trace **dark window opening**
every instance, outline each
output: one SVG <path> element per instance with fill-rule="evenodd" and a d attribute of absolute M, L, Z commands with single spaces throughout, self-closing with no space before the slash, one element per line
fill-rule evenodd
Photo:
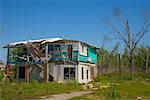
<path fill-rule="evenodd" d="M 72 45 L 68 45 L 68 59 L 71 60 L 72 60 L 72 49 L 73 51 Z"/>
<path fill-rule="evenodd" d="M 49 80 L 51 83 L 54 79 L 54 77 L 53 76 L 49 74 Z"/>
<path fill-rule="evenodd" d="M 87 48 L 87 56 L 89 56 L 89 52 L 88 54 L 89 50 Z"/>
<path fill-rule="evenodd" d="M 74 80 L 75 78 L 75 68 L 64 68 L 64 79 Z"/>
<path fill-rule="evenodd" d="M 88 69 L 87 71 L 87 80 L 88 78 Z"/>
<path fill-rule="evenodd" d="M 19 67 L 19 79 L 25 79 L 25 67 Z"/>
<path fill-rule="evenodd" d="M 48 53 L 52 52 L 54 50 L 54 46 L 52 45 L 48 45 Z"/>
<path fill-rule="evenodd" d="M 60 45 L 55 45 L 55 49 L 56 51 L 60 51 Z"/>
<path fill-rule="evenodd" d="M 83 66 L 81 72 L 82 70 L 81 74 L 82 72 L 82 81 L 84 78 L 84 73 Z"/>
<path fill-rule="evenodd" d="M 27 52 L 27 48 L 24 48 L 23 51 Z"/>
<path fill-rule="evenodd" d="M 33 61 L 33 59 L 30 55 L 29 60 L 29 61 Z"/>
<path fill-rule="evenodd" d="M 84 46 L 82 44 L 82 52 L 84 52 Z"/>

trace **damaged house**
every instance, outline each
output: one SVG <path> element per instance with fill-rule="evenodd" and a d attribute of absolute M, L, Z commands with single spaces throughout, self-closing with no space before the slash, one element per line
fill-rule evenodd
<path fill-rule="evenodd" d="M 33 80 L 36 80 L 41 82 L 46 81 L 51 81 L 64 82 L 73 80 L 79 83 L 87 83 L 93 80 L 97 73 L 97 69 L 96 64 L 97 60 L 96 47 L 77 40 L 71 40 L 60 38 L 46 38 L 48 39 L 33 40 L 16 42 L 8 44 L 3 48 L 7 48 L 8 50 L 7 60 L 7 64 L 16 66 L 16 80 L 19 81 L 24 81 L 29 82 Z"/>

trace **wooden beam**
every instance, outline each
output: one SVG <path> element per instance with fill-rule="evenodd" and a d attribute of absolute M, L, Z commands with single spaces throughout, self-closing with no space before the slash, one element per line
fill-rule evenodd
<path fill-rule="evenodd" d="M 25 78 L 26 82 L 30 82 L 29 73 L 29 66 L 27 65 L 25 65 Z"/>
<path fill-rule="evenodd" d="M 8 47 L 7 54 L 7 66 L 9 63 L 9 59 L 10 53 L 9 55 L 10 51 L 9 53 L 10 49 Z"/>
<path fill-rule="evenodd" d="M 45 67 L 44 74 L 44 80 L 45 82 L 49 82 L 49 64 L 47 63 L 43 66 Z"/>

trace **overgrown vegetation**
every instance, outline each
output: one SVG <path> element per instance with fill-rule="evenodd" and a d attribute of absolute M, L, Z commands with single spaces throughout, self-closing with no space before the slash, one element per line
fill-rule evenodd
<path fill-rule="evenodd" d="M 130 74 L 130 70 L 128 63 L 128 57 L 125 55 L 127 55 L 126 51 L 127 52 L 125 48 L 122 53 L 123 54 L 119 54 L 118 51 L 119 48 L 115 46 L 113 50 L 112 51 L 108 51 L 108 50 L 104 48 L 100 48 L 98 54 L 98 74 L 102 74 L 119 73 L 121 76 L 121 73 L 126 73 L 132 75 Z M 147 73 L 147 75 L 150 71 L 150 56 L 149 58 L 150 54 L 150 47 L 143 45 L 142 44 L 139 48 L 138 46 L 134 52 L 134 61 L 133 66 L 134 74 L 139 73 Z"/>
<path fill-rule="evenodd" d="M 29 99 L 29 98 L 32 99 L 39 98 L 39 96 L 43 96 L 46 95 L 62 93 L 67 92 L 78 90 L 82 89 L 81 88 L 80 85 L 75 83 L 71 83 L 61 84 L 53 82 L 47 83 L 39 83 L 35 81 L 31 83 L 15 83 L 5 82 L 3 85 L 1 82 L 0 87 L 0 98 L 2 98 L 2 100 L 12 100 Z"/>
<path fill-rule="evenodd" d="M 98 91 L 97 89 L 94 93 L 78 97 L 75 97 L 70 100 L 136 100 L 138 96 L 142 98 L 142 100 L 149 100 L 150 98 L 150 79 L 149 77 L 145 77 L 145 75 L 136 75 L 135 74 L 134 79 L 131 80 L 131 76 L 129 75 L 126 76 L 125 74 L 121 76 L 120 76 L 116 74 L 111 74 L 107 75 L 102 75 L 97 77 L 97 82 L 94 83 L 97 88 L 98 86 Z M 105 88 L 99 88 L 103 86 Z M 108 86 L 109 84 L 110 86 L 110 87 Z M 150 75 L 146 75 L 149 76 L 150 76 Z"/>

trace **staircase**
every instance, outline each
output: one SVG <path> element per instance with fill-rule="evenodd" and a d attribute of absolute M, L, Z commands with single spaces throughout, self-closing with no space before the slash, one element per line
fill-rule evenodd
<path fill-rule="evenodd" d="M 48 78 L 47 79 L 48 75 L 48 65 L 47 67 L 48 60 L 42 52 L 42 49 L 41 49 L 39 44 L 34 44 L 30 42 L 29 41 L 26 45 L 27 50 L 34 60 L 36 62 L 42 62 L 40 63 L 35 64 L 37 67 L 41 69 L 41 71 L 39 77 L 42 76 L 46 77 L 46 81 Z M 45 75 L 40 75 L 43 73 Z"/>

